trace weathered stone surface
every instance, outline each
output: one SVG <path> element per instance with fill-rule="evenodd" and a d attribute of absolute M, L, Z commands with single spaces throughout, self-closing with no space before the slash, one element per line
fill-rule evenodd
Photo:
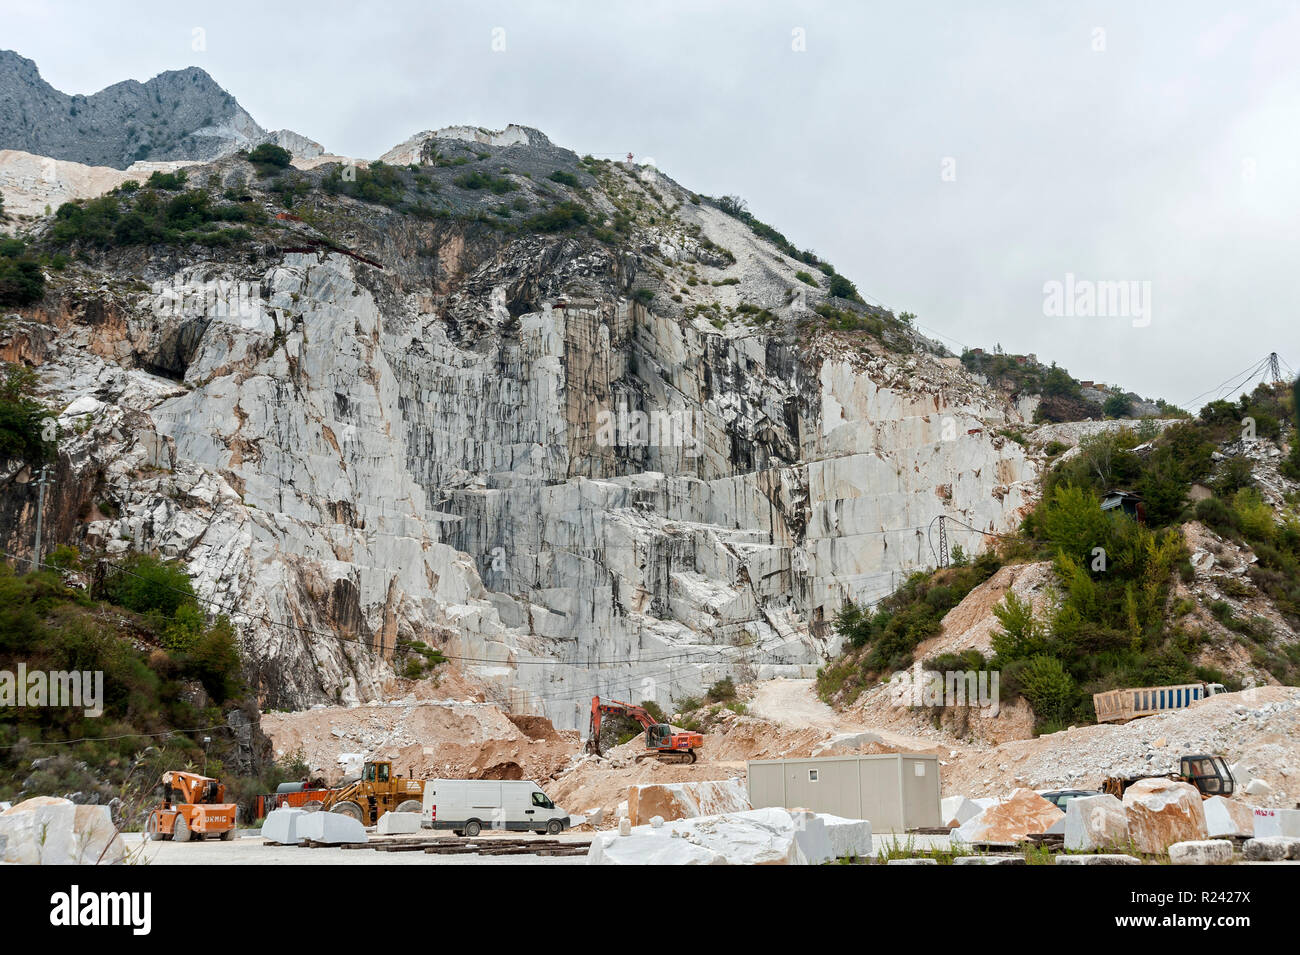
<path fill-rule="evenodd" d="M 930 858 L 907 858 L 905 859 L 891 859 L 886 862 L 887 865 L 938 865 L 937 860 Z"/>
<path fill-rule="evenodd" d="M 1200 794 L 1192 784 L 1164 778 L 1139 779 L 1125 791 L 1123 802 L 1128 817 L 1130 836 L 1135 849 L 1141 853 L 1164 854 L 1169 846 L 1177 842 L 1204 840 L 1209 836 Z"/>
<path fill-rule="evenodd" d="M 1171 863 L 1179 865 L 1217 865 L 1230 864 L 1233 860 L 1234 854 L 1232 841 L 1227 840 L 1208 840 L 1175 843 L 1168 848 Z"/>
<path fill-rule="evenodd" d="M 1055 865 L 1142 865 L 1142 860 L 1136 857 L 1124 854 L 1092 854 L 1088 855 L 1059 855 L 1055 857 Z"/>
<path fill-rule="evenodd" d="M 1122 802 L 1111 794 L 1101 794 L 1096 796 L 1075 798 L 1068 803 L 1064 818 L 1064 846 L 1070 850 L 1093 851 L 1099 849 L 1127 846 L 1130 836 L 1128 817 Z"/>
<path fill-rule="evenodd" d="M 1300 860 L 1300 838 L 1280 836 L 1264 836 L 1247 840 L 1243 848 L 1243 857 L 1249 861 L 1267 861 Z"/>
<path fill-rule="evenodd" d="M 381 816 L 376 825 L 376 834 L 385 835 L 418 833 L 421 827 L 421 814 L 417 812 L 402 812 L 390 811 Z"/>
<path fill-rule="evenodd" d="M 1032 834 L 1041 834 L 1064 815 L 1059 808 L 1032 790 L 1020 788 L 1015 790 L 1005 799 L 985 809 L 952 832 L 952 839 L 963 843 L 986 842 L 1017 842 Z"/>
<path fill-rule="evenodd" d="M 632 785 L 628 789 L 628 817 L 634 826 L 648 822 L 652 816 L 658 815 L 667 820 L 672 820 L 742 811 L 751 808 L 746 787 L 738 780 L 732 780 Z"/>
<path fill-rule="evenodd" d="M 1237 799 L 1220 796 L 1215 796 L 1202 802 L 1206 819 L 1208 835 L 1213 838 L 1225 836 L 1244 835 L 1249 836 L 1254 834 L 1255 816 L 1253 807 Z"/>

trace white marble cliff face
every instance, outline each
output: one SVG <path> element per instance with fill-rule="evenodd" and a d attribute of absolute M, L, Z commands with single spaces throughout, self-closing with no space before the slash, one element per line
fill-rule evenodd
<path fill-rule="evenodd" d="M 519 711 L 546 714 L 562 727 L 582 725 L 593 694 L 670 704 L 722 678 L 811 672 L 837 644 L 828 622 L 844 599 L 874 600 L 890 592 L 907 572 L 934 563 L 927 527 L 942 512 L 993 532 L 1014 527 L 1034 492 L 1037 470 L 1018 445 L 992 432 L 1022 419 L 1016 408 L 937 357 L 872 354 L 825 336 L 796 346 L 765 331 L 663 317 L 610 293 L 510 316 L 500 289 L 474 307 L 491 333 L 452 340 L 444 315 L 419 293 L 377 295 L 357 278 L 362 265 L 342 255 L 290 254 L 264 274 L 195 266 L 126 304 L 119 323 L 65 322 L 41 371 L 48 392 L 59 395 L 67 449 L 121 511 L 93 515 L 84 536 L 114 552 L 152 548 L 185 562 L 202 597 L 232 611 L 251 670 L 271 706 L 375 697 L 400 641 L 418 640 L 440 649 Z M 970 534 L 956 541 L 973 553 L 981 542 Z"/>

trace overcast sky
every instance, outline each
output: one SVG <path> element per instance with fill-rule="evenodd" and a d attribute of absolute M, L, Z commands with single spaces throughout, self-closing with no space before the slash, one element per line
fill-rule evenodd
<path fill-rule="evenodd" d="M 948 336 L 946 342 L 1026 352 L 1059 362 L 1080 378 L 1119 383 L 1182 404 L 1277 350 L 1292 367 L 1300 366 L 1296 291 L 1300 264 L 1300 3 L 1171 2 L 974 4 L 946 3 L 579 2 L 459 3 L 41 3 L 0 1 L 0 45 L 35 60 L 46 80 L 64 92 L 89 94 L 115 82 L 193 65 L 204 68 L 267 129 L 292 128 L 345 155 L 373 158 L 418 130 L 457 124 L 534 126 L 577 153 L 653 157 L 660 169 L 696 192 L 742 195 L 757 216 L 832 262 L 867 295 Z M 1137 282 L 1128 314 L 1052 315 L 1044 288 L 1069 274 L 1076 282 Z"/>

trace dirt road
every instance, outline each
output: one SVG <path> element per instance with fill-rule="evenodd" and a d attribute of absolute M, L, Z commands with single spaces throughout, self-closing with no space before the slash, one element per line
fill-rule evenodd
<path fill-rule="evenodd" d="M 852 714 L 860 719 L 847 718 L 816 697 L 815 681 L 778 678 L 757 684 L 749 708 L 750 714 L 793 729 L 815 728 L 839 734 L 872 733 L 888 746 L 903 751 L 930 752 L 936 750 L 937 740 L 899 733 L 870 718 L 870 711 L 858 711 Z"/>

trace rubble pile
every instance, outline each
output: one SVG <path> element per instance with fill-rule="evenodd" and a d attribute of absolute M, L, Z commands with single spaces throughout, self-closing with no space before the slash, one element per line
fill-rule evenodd
<path fill-rule="evenodd" d="M 392 758 L 396 771 L 419 778 L 548 779 L 568 765 L 577 750 L 577 733 L 556 731 L 543 717 L 508 717 L 497 704 L 462 700 L 406 700 L 350 707 L 322 706 L 295 713 L 265 713 L 261 725 L 273 741 L 277 757 L 303 756 L 314 776 L 319 775 L 331 784 L 359 771 L 362 758 Z"/>
<path fill-rule="evenodd" d="M 945 793 L 998 796 L 1017 786 L 1035 789 L 1096 788 L 1108 776 L 1156 775 L 1177 772 L 1181 755 L 1207 753 L 1225 756 L 1250 802 L 1258 805 L 1292 807 L 1300 793 L 1300 687 L 1269 686 L 1215 696 L 1182 710 L 1148 717 L 1122 725 L 1085 726 L 1033 739 L 1008 742 L 983 752 L 971 751 L 962 758 L 948 761 L 942 772 Z M 1247 788 L 1254 779 L 1262 783 L 1252 792 Z"/>

